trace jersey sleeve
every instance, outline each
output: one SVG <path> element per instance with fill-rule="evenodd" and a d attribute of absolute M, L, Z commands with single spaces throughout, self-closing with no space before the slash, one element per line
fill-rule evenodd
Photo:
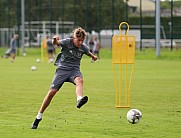
<path fill-rule="evenodd" d="M 89 55 L 90 49 L 84 42 L 83 45 L 84 53 L 87 55 Z"/>
<path fill-rule="evenodd" d="M 60 41 L 60 45 L 62 48 L 66 47 L 67 44 L 70 43 L 70 39 L 66 38 L 68 39 L 61 39 Z"/>

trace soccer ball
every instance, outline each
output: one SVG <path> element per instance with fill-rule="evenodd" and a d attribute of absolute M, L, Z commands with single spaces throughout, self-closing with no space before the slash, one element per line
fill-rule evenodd
<path fill-rule="evenodd" d="M 31 69 L 32 71 L 36 71 L 37 70 L 36 66 L 32 66 Z"/>
<path fill-rule="evenodd" d="M 23 53 L 23 56 L 26 56 L 26 53 Z"/>
<path fill-rule="evenodd" d="M 127 114 L 127 118 L 128 122 L 132 124 L 136 124 L 140 122 L 138 121 L 140 121 L 142 117 L 142 113 L 137 109 L 132 109 L 128 111 Z"/>
<path fill-rule="evenodd" d="M 40 59 L 39 58 L 35 61 L 38 63 L 40 63 Z"/>

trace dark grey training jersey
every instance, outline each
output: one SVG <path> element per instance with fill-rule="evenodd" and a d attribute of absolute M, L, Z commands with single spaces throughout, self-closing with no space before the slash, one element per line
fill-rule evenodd
<path fill-rule="evenodd" d="M 55 65 L 59 67 L 59 68 L 66 69 L 79 69 L 80 67 L 80 62 L 82 58 L 83 54 L 84 54 L 88 55 L 89 51 L 90 51 L 88 46 L 84 43 L 82 44 L 80 48 L 76 48 L 73 44 L 73 39 L 71 38 L 68 38 L 60 40 L 60 46 L 62 47 L 61 52 L 57 57 L 56 62 L 55 60 Z"/>
<path fill-rule="evenodd" d="M 12 38 L 10 43 L 10 47 L 12 50 L 16 50 L 17 48 L 17 43 L 16 39 Z"/>

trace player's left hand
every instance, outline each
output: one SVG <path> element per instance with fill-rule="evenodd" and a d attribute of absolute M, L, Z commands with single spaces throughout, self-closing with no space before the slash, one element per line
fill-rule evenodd
<path fill-rule="evenodd" d="M 97 60 L 97 56 L 93 55 L 92 60 L 96 61 Z"/>

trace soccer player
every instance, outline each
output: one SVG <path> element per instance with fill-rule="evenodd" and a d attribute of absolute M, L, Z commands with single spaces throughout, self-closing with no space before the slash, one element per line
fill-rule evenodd
<path fill-rule="evenodd" d="M 10 43 L 11 51 L 11 58 L 12 56 L 11 62 L 14 62 L 16 56 L 17 42 L 18 36 L 16 33 L 13 38 L 11 40 L 11 45 Z"/>
<path fill-rule="evenodd" d="M 16 55 L 17 44 L 18 34 L 14 34 L 14 35 L 11 40 L 10 44 L 10 48 L 6 51 L 5 56 L 2 57 L 5 58 L 9 58 L 11 55 L 12 60 L 11 58 L 11 62 L 14 62 Z"/>
<path fill-rule="evenodd" d="M 88 101 L 88 97 L 87 96 L 83 96 L 83 77 L 81 72 L 80 71 L 80 62 L 82 58 L 83 54 L 85 54 L 90 57 L 95 61 L 97 60 L 97 56 L 93 55 L 90 51 L 87 45 L 82 42 L 86 39 L 86 34 L 85 30 L 80 27 L 76 28 L 73 32 L 73 37 L 60 40 L 58 36 L 54 36 L 52 42 L 54 45 L 61 46 L 61 52 L 57 57 L 55 64 L 58 68 L 56 70 L 50 89 L 45 97 L 37 115 L 35 120 L 32 125 L 31 129 L 37 129 L 39 123 L 42 119 L 42 115 L 43 113 L 50 103 L 52 99 L 59 89 L 60 89 L 64 82 L 69 82 L 73 83 L 76 87 L 76 90 L 75 90 L 77 98 L 77 108 L 81 108 Z"/>
<path fill-rule="evenodd" d="M 97 53 L 97 56 L 98 60 L 97 60 L 99 63 L 100 59 L 100 53 L 99 55 L 101 47 L 100 42 L 98 39 L 98 38 L 95 34 L 94 38 L 93 42 L 94 41 L 93 51 L 92 52 L 95 56 Z"/>
<path fill-rule="evenodd" d="M 55 47 L 54 46 L 52 43 L 52 40 L 51 40 L 49 35 L 47 35 L 46 39 L 47 37 L 47 44 L 48 48 L 47 53 L 48 51 L 48 56 L 49 60 L 48 61 L 49 63 L 53 62 L 53 56 Z"/>

